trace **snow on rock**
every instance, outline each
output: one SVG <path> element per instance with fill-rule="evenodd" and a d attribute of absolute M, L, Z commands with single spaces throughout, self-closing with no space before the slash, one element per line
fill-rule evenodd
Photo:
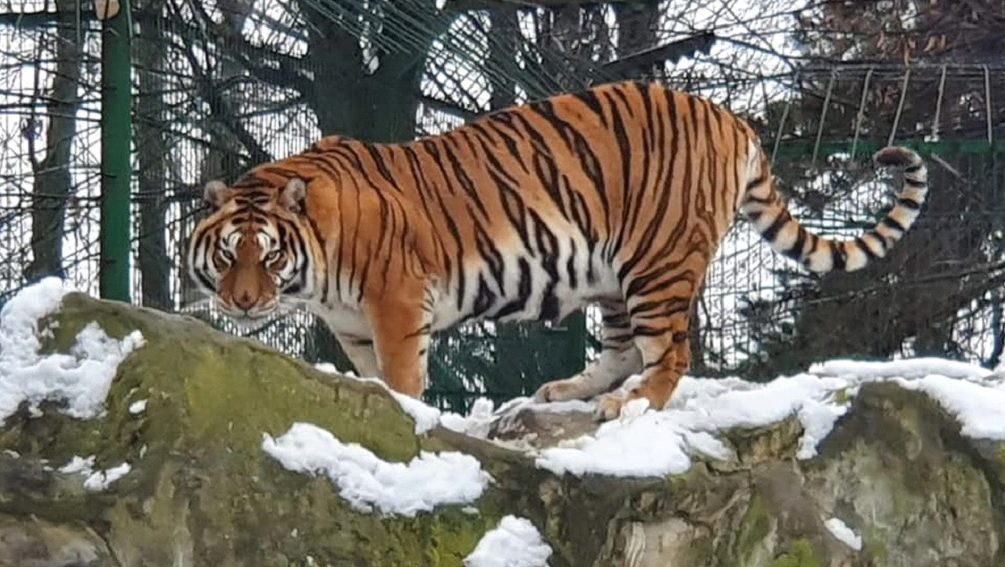
<path fill-rule="evenodd" d="M 84 488 L 93 491 L 101 491 L 106 489 L 110 484 L 126 475 L 132 469 L 128 462 L 104 471 L 97 471 L 90 475 L 84 482 Z"/>
<path fill-rule="evenodd" d="M 559 474 L 600 474 L 630 477 L 675 475 L 689 470 L 693 458 L 730 459 L 730 449 L 718 439 L 723 432 L 731 429 L 765 427 L 795 416 L 803 430 L 796 456 L 801 459 L 816 457 L 818 444 L 831 432 L 837 420 L 847 411 L 847 402 L 864 383 L 889 381 L 928 394 L 959 420 L 964 436 L 1005 440 L 1005 375 L 966 363 L 935 358 L 919 358 L 884 362 L 834 360 L 812 365 L 808 372 L 763 383 L 748 382 L 738 378 L 710 379 L 687 377 L 681 381 L 668 407 L 660 412 L 647 409 L 644 402 L 627 404 L 620 418 L 600 425 L 595 432 L 534 453 L 537 466 Z M 468 416 L 439 411 L 413 399 L 394 393 L 402 408 L 415 419 L 417 433 L 427 432 L 437 425 L 478 438 L 487 438 L 495 420 L 520 411 L 592 412 L 595 403 L 583 401 L 540 403 L 528 398 L 512 399 L 494 410 L 491 400 L 478 399 Z M 639 381 L 635 375 L 621 389 L 627 389 Z"/>
<path fill-rule="evenodd" d="M 467 416 L 450 412 L 444 412 L 440 417 L 440 424 L 445 428 L 477 438 L 484 439 L 488 437 L 492 423 L 496 418 L 494 411 L 494 403 L 487 398 L 478 398 L 472 405 L 471 410 Z"/>
<path fill-rule="evenodd" d="M 730 429 L 768 426 L 793 416 L 799 420 L 804 430 L 797 453 L 797 458 L 806 459 L 816 456 L 818 445 L 832 430 L 837 419 L 847 411 L 847 398 L 855 395 L 863 383 L 889 381 L 927 393 L 960 421 L 964 436 L 1005 440 L 1005 385 L 984 368 L 942 359 L 916 359 L 884 363 L 837 361 L 814 365 L 811 373 L 779 378 L 767 383 L 753 383 L 734 378 L 717 380 L 688 377 L 682 380 L 668 407 L 661 411 L 627 411 L 618 419 L 601 425 L 593 434 L 562 442 L 559 446 L 542 449 L 536 456 L 536 465 L 559 474 L 598 474 L 632 477 L 678 474 L 689 470 L 693 456 L 721 459 L 730 458 L 730 450 L 718 440 L 721 433 Z"/>
<path fill-rule="evenodd" d="M 98 325 L 91 323 L 78 334 L 69 354 L 56 353 L 45 355 L 38 354 L 41 347 L 37 327 L 40 319 L 53 313 L 58 309 L 64 295 L 73 290 L 59 279 L 48 278 L 19 292 L 0 310 L 0 420 L 4 420 L 15 412 L 21 404 L 27 402 L 32 415 L 41 415 L 38 405 L 44 401 L 66 401 L 65 413 L 76 418 L 94 418 L 100 413 L 119 364 L 129 353 L 144 343 L 140 332 L 133 332 L 120 341 L 109 337 Z"/>
<path fill-rule="evenodd" d="M 331 363 L 322 362 L 320 363 L 316 363 L 313 365 L 315 369 L 323 373 L 328 374 L 340 374 L 340 373 L 336 366 Z"/>
<path fill-rule="evenodd" d="M 266 434 L 263 439 L 262 447 L 265 452 L 280 462 L 284 468 L 292 471 L 312 474 L 323 473 L 338 487 L 340 495 L 356 509 L 368 512 L 375 509 L 385 514 L 412 517 L 421 512 L 433 510 L 437 505 L 468 504 L 479 498 L 490 480 L 489 474 L 483 471 L 478 460 L 470 456 L 455 452 L 428 453 L 422 452 L 408 463 L 395 463 L 384 461 L 358 444 L 344 444 L 327 431 L 311 424 L 297 422 L 283 435 L 276 439 Z"/>
<path fill-rule="evenodd" d="M 782 378 L 766 384 L 756 384 L 734 379 L 725 380 L 690 378 L 683 379 L 667 409 L 660 411 L 630 412 L 600 426 L 596 433 L 543 450 L 537 459 L 537 465 L 558 474 L 566 472 L 579 475 L 590 473 L 632 477 L 683 473 L 690 468 L 693 454 L 716 459 L 728 459 L 732 452 L 714 435 L 728 429 L 760 427 L 781 421 L 793 415 L 798 417 L 805 431 L 799 450 L 800 458 L 814 457 L 816 444 L 831 430 L 836 419 L 845 412 L 845 407 L 835 402 L 835 395 L 849 386 L 846 380 L 800 375 Z"/>
<path fill-rule="evenodd" d="M 905 388 L 924 392 L 960 421 L 963 434 L 970 437 L 1005 441 L 1005 384 L 997 374 L 984 368 L 966 363 L 935 358 L 920 358 L 887 362 L 866 362 L 838 360 L 815 365 L 810 368 L 810 373 L 832 375 L 858 385 L 868 382 L 891 380 Z"/>
<path fill-rule="evenodd" d="M 82 484 L 86 490 L 93 491 L 103 491 L 112 483 L 126 475 L 131 470 L 131 466 L 125 462 L 120 465 L 104 471 L 94 471 L 95 458 L 93 455 L 86 458 L 75 456 L 65 465 L 57 470 L 62 473 L 67 474 L 79 474 L 87 477 Z"/>
<path fill-rule="evenodd" d="M 937 375 L 960 379 L 981 379 L 993 374 L 989 370 L 968 363 L 936 358 L 915 358 L 893 361 L 875 361 L 834 360 L 812 365 L 808 372 L 815 375 L 828 376 L 838 376 L 873 381 L 879 378 L 920 378 L 931 375 Z"/>
<path fill-rule="evenodd" d="M 437 409 L 427 405 L 420 400 L 411 397 L 389 389 L 392 396 L 403 410 L 412 417 L 415 423 L 414 428 L 415 433 L 421 435 L 435 428 L 440 422 L 441 412 Z"/>
<path fill-rule="evenodd" d="M 567 472 L 575 475 L 596 474 L 615 476 L 660 476 L 685 472 L 691 467 L 690 449 L 716 459 L 728 459 L 731 453 L 722 443 L 707 433 L 687 430 L 670 412 L 647 412 L 637 418 L 612 421 L 602 424 L 594 434 L 561 443 L 559 447 L 545 448 L 536 459 L 536 465 L 560 475 Z"/>
<path fill-rule="evenodd" d="M 862 538 L 850 528 L 841 520 L 837 517 L 828 519 L 825 523 L 825 526 L 834 537 L 854 550 L 859 552 L 862 548 Z"/>
<path fill-rule="evenodd" d="M 1005 380 L 1005 358 L 1003 358 L 997 365 L 993 371 L 992 378 L 998 380 Z"/>
<path fill-rule="evenodd" d="M 66 465 L 58 469 L 59 472 L 67 474 L 80 473 L 88 475 L 92 474 L 95 458 L 93 455 L 86 458 L 82 458 L 78 456 L 74 456 Z"/>
<path fill-rule="evenodd" d="M 354 371 L 348 370 L 344 372 L 338 370 L 336 366 L 331 363 L 322 362 L 314 364 L 314 368 L 317 370 L 327 374 L 336 374 L 353 378 L 360 379 L 360 378 Z M 374 377 L 372 378 L 366 378 L 363 380 L 380 381 L 379 378 Z"/>
<path fill-rule="evenodd" d="M 962 426 L 962 434 L 969 437 L 999 440 L 1005 440 L 1005 384 L 999 384 L 995 387 L 938 375 L 930 375 L 917 380 L 896 379 L 897 383 L 906 388 L 920 390 L 936 400 L 942 407 L 955 416 Z"/>
<path fill-rule="evenodd" d="M 546 567 L 552 550 L 543 540 L 540 534 L 531 522 L 523 518 L 508 515 L 502 518 L 498 526 L 484 535 L 470 555 L 464 559 L 464 567 Z"/>
<path fill-rule="evenodd" d="M 414 428 L 415 433 L 419 435 L 426 433 L 440 424 L 441 411 L 428 405 L 419 400 L 389 389 L 384 382 L 378 378 L 368 377 L 360 378 L 350 373 L 343 374 L 356 380 L 376 383 L 387 389 L 391 396 L 396 400 L 403 411 L 413 418 L 415 423 Z M 341 374 L 333 364 L 327 363 L 316 363 L 315 368 L 320 371 L 331 374 Z"/>

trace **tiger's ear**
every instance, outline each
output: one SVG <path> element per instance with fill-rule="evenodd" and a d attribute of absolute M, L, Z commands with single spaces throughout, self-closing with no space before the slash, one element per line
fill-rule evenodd
<path fill-rule="evenodd" d="M 289 180 L 286 185 L 281 191 L 279 197 L 279 203 L 287 209 L 295 213 L 300 213 L 305 211 L 306 184 L 304 180 L 298 177 L 294 177 Z"/>
<path fill-rule="evenodd" d="M 211 206 L 214 210 L 220 208 L 224 203 L 228 201 L 233 194 L 233 190 L 222 181 L 218 180 L 212 180 L 207 183 L 204 188 L 204 201 Z"/>

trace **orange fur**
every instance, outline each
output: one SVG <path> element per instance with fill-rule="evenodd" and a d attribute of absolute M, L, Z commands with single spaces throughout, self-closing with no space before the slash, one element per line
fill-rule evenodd
<path fill-rule="evenodd" d="M 192 276 L 234 316 L 255 316 L 270 312 L 280 300 L 310 308 L 328 323 L 361 373 L 379 373 L 393 389 L 418 397 L 424 388 L 430 333 L 470 319 L 558 319 L 589 303 L 600 302 L 604 318 L 603 353 L 579 376 L 546 384 L 537 395 L 546 400 L 589 397 L 609 390 L 631 374 L 642 372 L 641 384 L 625 396 L 608 395 L 599 402 L 606 418 L 617 414 L 625 400 L 640 397 L 661 408 L 690 364 L 689 316 L 711 259 L 739 209 L 745 212 L 765 238 L 779 251 L 818 271 L 859 269 L 872 258 L 882 256 L 916 218 L 927 189 L 924 163 L 910 150 L 890 147 L 876 154 L 877 163 L 904 167 L 905 190 L 889 216 L 865 236 L 842 243 L 820 238 L 797 223 L 777 194 L 755 133 L 741 119 L 705 100 L 655 85 L 620 82 L 494 113 L 447 133 L 406 144 L 372 144 L 335 137 L 324 138 L 303 153 L 254 168 L 231 188 L 216 182 L 207 187 L 207 199 L 216 209 L 193 233 L 189 263 Z M 246 294 L 259 293 L 249 310 Z M 267 260 L 281 250 L 286 260 Z"/>

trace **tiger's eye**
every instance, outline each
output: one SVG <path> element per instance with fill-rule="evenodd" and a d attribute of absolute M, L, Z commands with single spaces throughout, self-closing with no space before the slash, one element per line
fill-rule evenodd
<path fill-rule="evenodd" d="M 268 253 L 265 257 L 265 262 L 270 263 L 275 261 L 280 258 L 281 253 L 279 250 L 275 250 Z"/>

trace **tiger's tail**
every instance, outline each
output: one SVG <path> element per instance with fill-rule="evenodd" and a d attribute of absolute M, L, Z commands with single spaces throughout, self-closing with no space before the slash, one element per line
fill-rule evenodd
<path fill-rule="evenodd" d="M 750 182 L 739 207 L 752 222 L 756 229 L 775 251 L 802 263 L 813 272 L 824 273 L 837 270 L 850 272 L 864 268 L 872 260 L 884 257 L 911 226 L 918 216 L 927 194 L 927 169 L 921 157 L 914 151 L 901 147 L 887 147 L 874 154 L 873 159 L 878 166 L 895 166 L 902 170 L 903 184 L 895 205 L 885 217 L 869 231 L 853 239 L 839 240 L 818 236 L 800 224 L 792 215 L 776 190 L 769 171 L 768 161 L 762 151 L 757 150 L 756 163 L 751 166 Z"/>

